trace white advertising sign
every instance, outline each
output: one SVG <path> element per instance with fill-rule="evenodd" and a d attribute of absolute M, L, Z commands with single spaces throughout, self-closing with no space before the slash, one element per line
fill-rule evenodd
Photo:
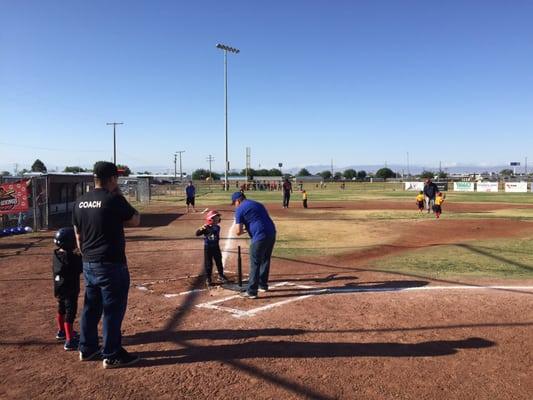
<path fill-rule="evenodd" d="M 422 191 L 424 188 L 424 182 L 404 182 L 406 191 Z"/>
<path fill-rule="evenodd" d="M 477 185 L 477 191 L 480 192 L 498 192 L 498 182 L 478 182 Z"/>
<path fill-rule="evenodd" d="M 505 185 L 505 192 L 516 192 L 523 193 L 527 192 L 527 182 L 506 182 Z"/>
<path fill-rule="evenodd" d="M 454 191 L 463 192 L 473 192 L 474 190 L 474 182 L 454 182 Z"/>

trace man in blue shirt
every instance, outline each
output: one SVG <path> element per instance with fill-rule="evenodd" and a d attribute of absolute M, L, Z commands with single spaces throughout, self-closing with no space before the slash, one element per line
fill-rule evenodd
<path fill-rule="evenodd" d="M 185 189 L 186 197 L 187 213 L 189 212 L 190 206 L 192 206 L 194 211 L 195 212 L 196 212 L 195 205 L 195 186 L 194 186 L 192 181 L 189 181 L 187 186 Z"/>
<path fill-rule="evenodd" d="M 250 268 L 247 291 L 242 294 L 243 297 L 256 299 L 258 290 L 263 292 L 268 290 L 268 282 L 271 257 L 276 237 L 276 231 L 275 226 L 266 209 L 262 204 L 252 200 L 247 199 L 243 192 L 235 192 L 232 196 L 232 203 L 236 208 L 235 214 L 236 234 L 241 236 L 246 230 L 251 238 L 249 254 L 250 254 Z"/>

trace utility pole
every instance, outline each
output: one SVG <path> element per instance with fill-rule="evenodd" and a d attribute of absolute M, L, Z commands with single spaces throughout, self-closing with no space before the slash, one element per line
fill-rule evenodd
<path fill-rule="evenodd" d="M 251 149 L 250 147 L 246 147 L 246 177 L 250 176 L 249 175 L 249 170 L 251 167 Z"/>
<path fill-rule="evenodd" d="M 209 155 L 206 160 L 209 162 L 209 177 L 212 178 L 212 162 L 216 159 L 211 155 Z"/>
<path fill-rule="evenodd" d="M 113 162 L 116 166 L 116 125 L 122 125 L 125 123 L 121 122 L 112 122 L 110 123 L 106 123 L 106 125 L 113 125 Z"/>
<path fill-rule="evenodd" d="M 333 163 L 333 159 L 331 159 L 331 171 L 332 179 L 334 174 Z"/>
<path fill-rule="evenodd" d="M 527 169 L 528 165 L 527 164 L 528 159 L 529 158 L 525 157 L 525 175 L 527 179 L 527 172 L 528 174 Z"/>
<path fill-rule="evenodd" d="M 176 151 L 175 155 L 176 154 L 179 154 L 179 162 L 180 178 L 180 182 L 181 184 L 183 179 L 182 166 L 182 153 L 186 152 L 184 151 Z"/>
<path fill-rule="evenodd" d="M 177 153 L 175 153 L 174 156 L 174 179 L 176 182 L 177 178 Z"/>
<path fill-rule="evenodd" d="M 410 173 L 409 158 L 409 152 L 407 152 L 407 172 L 408 176 L 412 175 Z"/>

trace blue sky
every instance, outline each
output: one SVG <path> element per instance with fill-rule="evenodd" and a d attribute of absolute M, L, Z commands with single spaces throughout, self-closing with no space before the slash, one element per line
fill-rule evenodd
<path fill-rule="evenodd" d="M 231 167 L 244 168 L 246 146 L 252 148 L 252 166 L 271 168 L 282 162 L 288 167 L 333 163 L 337 167 L 358 164 L 404 164 L 409 151 L 411 165 L 501 164 L 527 157 L 533 143 L 533 3 L 528 1 L 274 1 L 264 2 L 238 1 L 5 1 L 0 2 L 0 168 L 12 170 L 14 163 L 26 168 L 38 157 L 50 168 L 68 165 L 91 165 L 95 160 L 112 158 L 112 130 L 105 122 L 122 120 L 126 125 L 118 127 L 117 161 L 132 166 L 154 166 L 173 168 L 173 151 L 183 150 L 183 170 L 207 167 L 206 156 L 215 156 L 214 170 L 223 170 L 224 140 L 223 53 L 214 47 L 219 41 L 241 49 L 241 54 L 229 56 L 229 134 Z"/>

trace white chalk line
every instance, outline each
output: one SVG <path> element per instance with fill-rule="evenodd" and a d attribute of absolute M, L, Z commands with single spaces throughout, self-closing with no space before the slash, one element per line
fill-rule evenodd
<path fill-rule="evenodd" d="M 325 290 L 326 289 L 319 289 L 310 293 L 263 306 L 247 310 L 242 310 L 218 305 L 218 304 L 241 297 L 238 295 L 234 295 L 220 299 L 196 305 L 199 308 L 204 308 L 227 312 L 236 318 L 249 317 L 253 316 L 261 312 L 290 303 L 303 300 Z M 271 288 L 285 286 L 290 286 L 305 289 L 313 289 L 313 287 L 304 285 L 299 285 L 288 282 L 281 282 L 271 286 Z"/>
<path fill-rule="evenodd" d="M 235 238 L 234 233 L 233 235 L 235 223 L 233 222 L 229 229 L 227 234 L 227 238 L 225 242 L 224 248 L 222 252 L 222 262 L 223 266 L 225 266 L 229 257 L 230 253 L 230 250 L 233 243 L 233 239 Z"/>
<path fill-rule="evenodd" d="M 242 310 L 218 305 L 241 296 L 235 295 L 196 305 L 199 308 L 204 308 L 227 312 L 238 318 L 255 316 L 258 313 L 288 304 L 294 302 L 303 300 L 307 298 L 321 294 L 337 294 L 379 292 L 403 292 L 422 291 L 445 290 L 520 290 L 533 291 L 533 286 L 502 286 L 498 285 L 480 286 L 468 286 L 464 285 L 448 286 L 401 287 L 381 288 L 366 288 L 362 287 L 352 288 L 320 288 L 304 285 L 299 285 L 288 282 L 281 282 L 270 287 L 290 286 L 305 289 L 313 289 L 299 296 L 248 310 Z"/>

